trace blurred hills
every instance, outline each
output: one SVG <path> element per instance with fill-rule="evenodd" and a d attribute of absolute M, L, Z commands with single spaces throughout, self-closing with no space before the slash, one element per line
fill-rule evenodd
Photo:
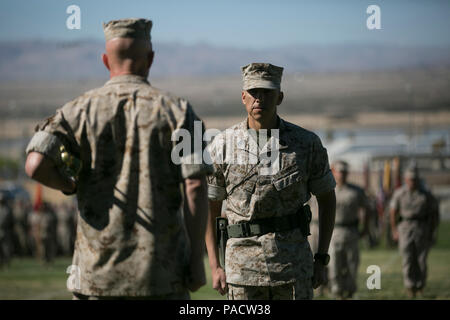
<path fill-rule="evenodd" d="M 189 45 L 174 43 L 154 43 L 154 49 L 156 54 L 151 73 L 152 77 L 168 77 L 176 75 L 191 76 L 210 76 L 240 74 L 240 66 L 254 61 L 269 62 L 285 67 L 285 73 L 293 74 L 298 73 L 379 71 L 397 69 L 426 68 L 450 66 L 450 47 L 410 47 L 390 45 L 339 45 L 321 46 L 315 45 L 293 46 L 259 50 L 227 47 L 217 47 L 204 43 Z M 99 57 L 104 51 L 104 42 L 95 40 L 69 42 L 34 40 L 12 42 L 0 42 L 0 81 L 55 80 L 105 79 L 108 75 Z"/>
<path fill-rule="evenodd" d="M 223 117 L 241 117 L 246 115 L 240 99 L 242 84 L 240 67 L 253 61 L 269 62 L 285 67 L 282 85 L 285 97 L 279 111 L 284 114 L 300 115 L 310 114 L 329 118 L 330 125 L 346 122 L 353 126 L 361 116 L 375 113 L 402 112 L 402 121 L 407 120 L 411 112 L 421 112 L 438 117 L 433 123 L 450 123 L 450 47 L 409 47 L 373 45 L 294 46 L 260 50 L 218 47 L 203 43 L 192 45 L 161 43 L 154 43 L 155 60 L 150 72 L 149 81 L 156 87 L 188 99 L 200 117 L 216 117 L 221 120 L 216 127 L 223 125 Z M 42 118 L 54 113 L 55 109 L 90 89 L 103 85 L 110 76 L 99 58 L 104 50 L 104 42 L 90 40 L 71 42 L 43 41 L 0 42 L 0 119 Z M 391 115 L 376 122 L 380 124 L 387 123 Z M 314 126 L 322 127 L 329 124 L 320 123 Z M 441 112 L 447 112 L 447 116 L 442 116 Z"/>

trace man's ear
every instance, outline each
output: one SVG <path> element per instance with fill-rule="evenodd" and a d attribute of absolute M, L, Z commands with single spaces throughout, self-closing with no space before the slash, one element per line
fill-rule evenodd
<path fill-rule="evenodd" d="M 277 105 L 280 105 L 282 102 L 284 97 L 284 93 L 281 91 L 280 90 L 278 98 Z"/>
<path fill-rule="evenodd" d="M 244 105 L 245 105 L 246 91 L 244 90 L 242 90 L 241 95 L 241 100 Z"/>
<path fill-rule="evenodd" d="M 108 70 L 110 70 L 109 61 L 108 62 L 108 57 L 104 52 L 101 57 L 103 62 L 103 63 Z"/>

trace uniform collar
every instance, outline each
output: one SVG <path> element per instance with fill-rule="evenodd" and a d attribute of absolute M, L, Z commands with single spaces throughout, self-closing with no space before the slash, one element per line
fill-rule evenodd
<path fill-rule="evenodd" d="M 127 75 L 123 75 L 115 76 L 105 83 L 105 86 L 113 84 L 122 83 L 136 83 L 141 84 L 146 83 L 144 84 L 149 84 L 148 80 L 145 77 L 137 75 L 131 74 L 125 74 Z"/>
<path fill-rule="evenodd" d="M 237 148 L 248 151 L 249 146 L 248 143 L 248 139 L 253 139 L 248 132 L 249 128 L 248 127 L 248 117 L 238 125 L 237 129 L 244 133 L 244 140 L 240 143 L 238 143 Z M 277 116 L 278 121 L 279 137 L 278 143 L 279 147 L 279 150 L 288 148 L 288 144 L 285 142 L 287 141 L 284 137 L 286 133 L 286 124 L 284 120 Z M 261 152 L 266 152 L 270 151 L 270 144 L 271 146 L 270 140 L 261 150 Z M 273 137 L 269 138 L 273 140 Z"/>
<path fill-rule="evenodd" d="M 277 115 L 278 124 L 278 128 L 276 128 L 280 130 L 280 136 L 286 130 L 286 126 L 285 121 L 278 116 Z M 248 124 L 248 117 L 240 123 L 239 124 L 239 129 L 243 130 L 247 130 L 249 129 Z"/>

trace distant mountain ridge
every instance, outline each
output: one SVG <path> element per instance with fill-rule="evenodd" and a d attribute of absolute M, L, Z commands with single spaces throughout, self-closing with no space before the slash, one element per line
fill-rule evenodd
<path fill-rule="evenodd" d="M 240 67 L 253 61 L 268 62 L 283 66 L 286 73 L 359 71 L 388 70 L 403 68 L 450 66 L 450 47 L 411 47 L 380 45 L 338 45 L 322 46 L 316 45 L 283 47 L 261 50 L 226 47 L 217 47 L 207 44 L 188 45 L 173 43 L 154 43 L 154 49 L 156 54 L 151 77 L 177 76 L 213 76 L 240 73 Z M 89 40 L 70 42 L 28 40 L 30 41 L 0 42 L 0 81 L 43 80 L 69 80 L 106 78 L 107 73 L 99 57 L 104 50 L 103 41 Z"/>

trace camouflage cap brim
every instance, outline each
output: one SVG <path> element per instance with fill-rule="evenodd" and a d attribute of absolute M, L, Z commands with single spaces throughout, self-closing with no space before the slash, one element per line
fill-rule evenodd
<path fill-rule="evenodd" d="M 280 90 L 280 86 L 275 84 L 273 81 L 266 80 L 260 79 L 257 79 L 253 80 L 249 80 L 245 81 L 243 86 L 243 90 L 248 90 L 256 88 L 260 88 L 278 90 L 276 89 Z"/>
<path fill-rule="evenodd" d="M 252 63 L 245 66 L 241 67 L 241 69 L 243 80 L 243 90 L 249 90 L 255 88 L 278 89 L 280 91 L 283 68 L 273 65 L 269 63 Z"/>

